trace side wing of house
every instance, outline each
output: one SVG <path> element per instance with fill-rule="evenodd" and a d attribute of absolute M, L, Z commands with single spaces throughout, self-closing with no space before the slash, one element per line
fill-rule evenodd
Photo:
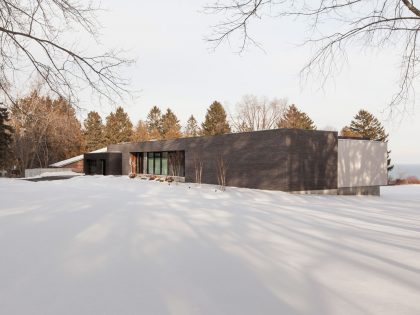
<path fill-rule="evenodd" d="M 343 139 L 339 139 L 338 144 L 338 194 L 366 194 L 379 195 L 380 186 L 387 185 L 387 144 L 383 142 L 365 140 Z"/>

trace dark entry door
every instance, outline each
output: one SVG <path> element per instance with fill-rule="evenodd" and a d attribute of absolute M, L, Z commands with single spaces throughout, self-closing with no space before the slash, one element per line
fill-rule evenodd
<path fill-rule="evenodd" d="M 96 160 L 93 160 L 89 159 L 86 161 L 87 165 L 87 175 L 92 175 L 96 174 Z"/>
<path fill-rule="evenodd" d="M 106 175 L 106 160 L 102 159 L 100 160 L 101 174 L 102 175 Z"/>
<path fill-rule="evenodd" d="M 136 153 L 136 173 L 138 174 L 142 174 L 143 172 L 143 154 L 141 153 Z"/>

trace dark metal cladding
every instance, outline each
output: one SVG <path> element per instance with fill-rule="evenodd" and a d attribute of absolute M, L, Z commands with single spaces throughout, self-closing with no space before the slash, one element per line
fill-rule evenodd
<path fill-rule="evenodd" d="M 314 131 L 294 129 L 278 129 L 263 131 L 229 134 L 214 136 L 183 138 L 178 139 L 109 145 L 108 151 L 117 151 L 122 152 L 122 174 L 127 175 L 130 169 L 129 160 L 132 152 L 185 151 L 185 181 L 190 182 L 195 182 L 195 174 L 194 159 L 199 157 L 203 162 L 202 183 L 217 184 L 216 159 L 222 156 L 227 165 L 227 173 L 226 180 L 228 186 L 288 191 L 337 189 L 337 159 L 338 137 L 337 132 L 323 131 Z"/>
<path fill-rule="evenodd" d="M 122 175 L 122 152 L 101 152 L 99 153 L 88 153 L 84 154 L 84 173 L 87 175 Z"/>

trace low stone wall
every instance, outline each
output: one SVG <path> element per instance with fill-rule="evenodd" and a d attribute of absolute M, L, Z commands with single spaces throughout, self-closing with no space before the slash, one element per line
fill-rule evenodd
<path fill-rule="evenodd" d="M 70 168 L 37 168 L 33 169 L 26 169 L 25 172 L 25 178 L 32 177 L 41 176 L 41 174 L 46 173 L 55 173 L 72 172 L 72 169 Z"/>

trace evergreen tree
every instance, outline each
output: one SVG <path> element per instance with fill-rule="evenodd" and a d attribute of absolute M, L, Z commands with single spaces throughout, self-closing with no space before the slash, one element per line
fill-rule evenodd
<path fill-rule="evenodd" d="M 360 137 L 366 138 L 377 141 L 388 142 L 388 135 L 379 120 L 373 115 L 367 111 L 362 109 L 356 115 L 352 121 L 349 127 L 351 132 L 352 132 Z M 387 168 L 390 172 L 394 167 L 391 163 L 390 155 L 391 151 L 387 151 Z"/>
<path fill-rule="evenodd" d="M 351 130 L 349 126 L 346 126 L 342 128 L 340 132 L 340 136 L 345 137 L 358 138 L 362 137 L 359 134 Z"/>
<path fill-rule="evenodd" d="M 162 139 L 172 139 L 181 137 L 181 127 L 178 119 L 171 109 L 168 108 L 166 112 L 162 117 L 161 122 L 161 133 Z"/>
<path fill-rule="evenodd" d="M 96 150 L 103 147 L 105 145 L 104 132 L 104 128 L 101 116 L 95 111 L 89 112 L 87 117 L 84 121 L 84 136 L 86 148 L 88 152 Z"/>
<path fill-rule="evenodd" d="M 7 108 L 0 107 L 0 168 L 6 167 L 11 149 L 12 138 L 13 128 L 8 124 L 9 120 L 9 114 Z"/>
<path fill-rule="evenodd" d="M 198 125 L 197 121 L 193 115 L 191 115 L 188 120 L 187 123 L 184 134 L 187 137 L 194 137 L 198 136 L 201 132 L 200 128 Z"/>
<path fill-rule="evenodd" d="M 377 118 L 367 111 L 365 110 L 360 110 L 351 122 L 350 129 L 353 133 L 357 134 L 361 137 L 369 138 L 370 140 L 383 141 L 387 141 L 388 136 L 385 132 L 383 127 Z"/>
<path fill-rule="evenodd" d="M 112 144 L 124 142 L 128 142 L 131 140 L 133 131 L 133 126 L 127 114 L 122 107 L 118 107 L 115 113 L 110 113 L 110 115 L 106 117 L 105 134 L 106 144 Z"/>
<path fill-rule="evenodd" d="M 211 105 L 207 111 L 205 118 L 205 120 L 202 124 L 202 134 L 207 136 L 210 135 L 218 135 L 232 132 L 230 126 L 227 120 L 227 116 L 225 111 L 221 103 L 214 101 Z"/>
<path fill-rule="evenodd" d="M 162 129 L 162 114 L 160 108 L 156 106 L 153 106 L 148 115 L 146 120 L 147 130 L 149 135 L 151 139 L 161 139 Z"/>
<path fill-rule="evenodd" d="M 140 142 L 147 141 L 150 139 L 148 131 L 146 122 L 142 121 L 144 120 L 139 120 L 139 121 L 136 126 L 132 137 L 132 141 L 136 142 Z"/>
<path fill-rule="evenodd" d="M 316 127 L 314 123 L 306 113 L 302 112 L 293 104 L 288 107 L 288 108 L 279 121 L 278 128 L 292 128 L 310 130 L 316 130 Z"/>

